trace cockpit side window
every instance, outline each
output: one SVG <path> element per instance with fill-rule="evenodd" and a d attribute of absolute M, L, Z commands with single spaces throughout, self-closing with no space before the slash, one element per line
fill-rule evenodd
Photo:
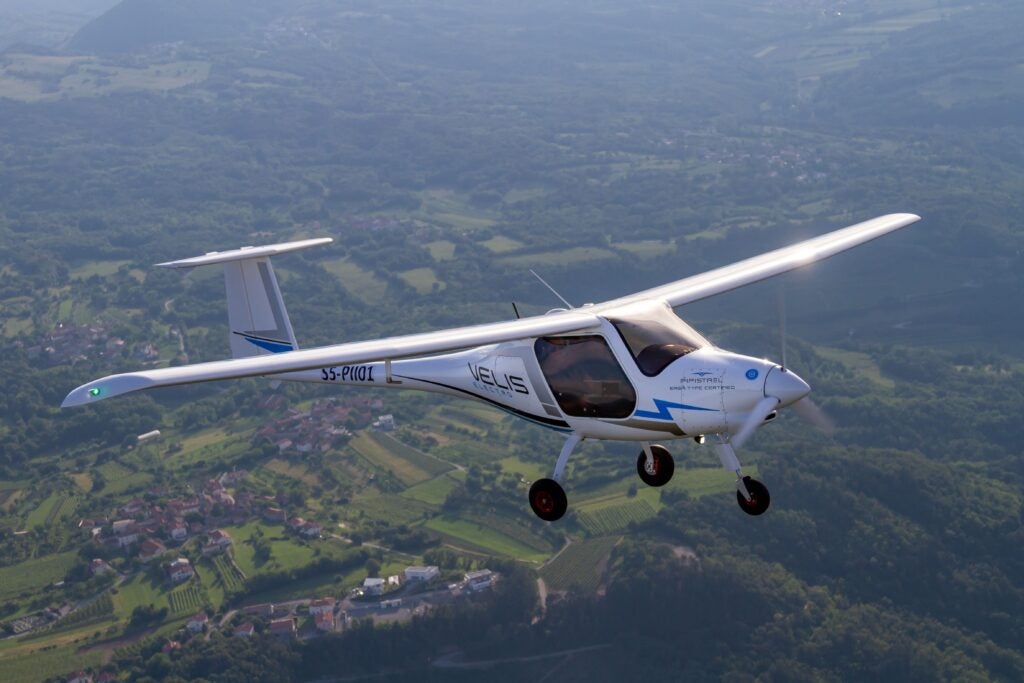
<path fill-rule="evenodd" d="M 650 378 L 656 376 L 675 360 L 710 343 L 671 312 L 667 312 L 663 315 L 631 316 L 627 319 L 608 318 L 621 335 L 642 373 Z"/>
<path fill-rule="evenodd" d="M 562 411 L 571 416 L 603 418 L 625 418 L 632 414 L 636 406 L 636 394 L 632 385 L 603 337 L 599 335 L 538 338 L 535 343 L 535 352 L 542 371 Z"/>

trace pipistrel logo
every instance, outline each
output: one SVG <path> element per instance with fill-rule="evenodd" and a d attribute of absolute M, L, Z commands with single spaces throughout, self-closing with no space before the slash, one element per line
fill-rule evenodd
<path fill-rule="evenodd" d="M 747 379 L 752 381 L 757 379 L 759 375 L 758 370 L 752 368 L 746 371 L 745 375 Z"/>

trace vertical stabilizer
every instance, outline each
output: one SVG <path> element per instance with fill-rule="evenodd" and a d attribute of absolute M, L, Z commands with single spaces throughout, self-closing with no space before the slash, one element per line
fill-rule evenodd
<path fill-rule="evenodd" d="M 264 257 L 224 263 L 229 323 L 229 341 L 232 357 L 238 358 L 291 351 L 298 348 L 294 333 L 287 314 L 279 286 L 269 258 Z"/>
<path fill-rule="evenodd" d="M 329 237 L 292 242 L 258 247 L 247 247 L 225 252 L 211 252 L 202 256 L 159 264 L 159 266 L 173 268 L 191 268 L 204 265 L 223 264 L 224 268 L 229 322 L 229 344 L 233 358 L 241 358 L 286 352 L 296 350 L 298 346 L 270 260 L 270 256 L 333 242 Z"/>

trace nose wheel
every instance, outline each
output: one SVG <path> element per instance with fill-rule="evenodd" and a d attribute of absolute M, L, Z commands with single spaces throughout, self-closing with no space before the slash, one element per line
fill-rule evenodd
<path fill-rule="evenodd" d="M 565 513 L 567 509 L 567 498 L 563 488 L 556 480 L 546 478 L 535 481 L 529 491 L 529 502 L 532 510 L 542 520 L 551 522 L 560 519 Z"/>
<path fill-rule="evenodd" d="M 650 487 L 662 487 L 670 481 L 674 472 L 674 461 L 668 450 L 660 445 L 645 446 L 644 450 L 640 452 L 637 461 L 637 472 L 641 480 Z"/>
<path fill-rule="evenodd" d="M 749 500 L 743 496 L 742 491 L 736 491 L 737 501 L 741 509 L 749 515 L 756 516 L 763 514 L 769 508 L 770 502 L 770 497 L 768 489 L 759 481 L 745 475 L 742 480 L 747 492 L 749 495 Z"/>

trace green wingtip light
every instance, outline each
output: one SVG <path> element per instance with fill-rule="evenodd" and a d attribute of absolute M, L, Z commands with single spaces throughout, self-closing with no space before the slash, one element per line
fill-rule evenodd
<path fill-rule="evenodd" d="M 88 393 L 89 393 L 90 397 L 99 397 L 102 392 L 101 388 L 97 387 L 93 387 L 95 388 L 90 389 Z"/>

